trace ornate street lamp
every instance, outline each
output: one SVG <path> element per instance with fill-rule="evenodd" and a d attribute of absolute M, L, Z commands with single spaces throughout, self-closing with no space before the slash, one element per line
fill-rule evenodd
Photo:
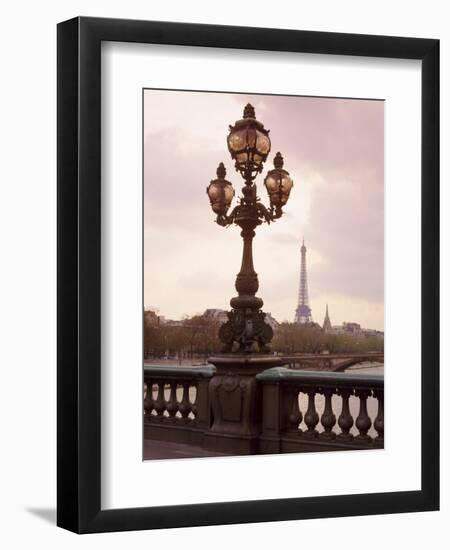
<path fill-rule="evenodd" d="M 220 163 L 217 169 L 217 179 L 211 181 L 207 189 L 207 193 L 210 199 L 211 207 L 214 212 L 215 213 L 220 216 L 225 216 L 230 206 L 235 193 L 231 183 L 225 179 L 226 172 L 224 164 Z"/>
<path fill-rule="evenodd" d="M 251 104 L 247 104 L 244 110 L 243 119 L 236 122 L 234 126 L 229 126 L 230 131 L 227 141 L 229 151 L 235 163 L 236 170 L 240 172 L 243 178 L 248 182 L 253 181 L 258 173 L 262 172 L 263 163 L 266 159 L 271 147 L 271 142 L 269 136 L 269 131 L 264 128 L 263 124 L 256 120 L 255 115 L 255 110 Z"/>
<path fill-rule="evenodd" d="M 223 343 L 225 352 L 235 351 L 249 353 L 258 351 L 265 352 L 269 350 L 268 346 L 273 336 L 273 330 L 265 321 L 265 314 L 261 309 L 264 301 L 255 295 L 259 287 L 257 274 L 253 267 L 252 243 L 256 227 L 264 222 L 271 223 L 282 216 L 282 208 L 287 202 L 293 183 L 287 171 L 283 169 L 283 158 L 278 152 L 274 159 L 274 169 L 269 171 L 264 181 L 270 199 L 270 208 L 266 208 L 260 201 L 254 181 L 257 175 L 262 172 L 264 163 L 271 149 L 271 142 L 268 131 L 255 117 L 255 111 L 252 105 L 247 104 L 244 110 L 243 118 L 230 127 L 227 140 L 228 148 L 237 170 L 246 181 L 236 207 L 228 214 L 234 194 L 233 186 L 225 178 L 225 166 L 221 162 L 216 172 L 218 179 L 211 181 L 207 191 L 213 211 L 217 214 L 216 221 L 220 226 L 238 225 L 241 229 L 241 235 L 243 239 L 243 252 L 241 269 L 237 276 L 235 286 L 238 293 L 230 302 L 232 309 L 228 314 L 228 321 L 221 326 L 219 336 Z"/>
<path fill-rule="evenodd" d="M 272 210 L 274 210 L 278 215 L 274 217 L 281 217 L 282 213 L 282 207 L 287 203 L 291 189 L 293 185 L 293 181 L 290 177 L 288 172 L 283 169 L 284 161 L 282 155 L 278 152 L 274 159 L 274 169 L 269 171 L 264 181 L 264 184 L 268 193 Z"/>

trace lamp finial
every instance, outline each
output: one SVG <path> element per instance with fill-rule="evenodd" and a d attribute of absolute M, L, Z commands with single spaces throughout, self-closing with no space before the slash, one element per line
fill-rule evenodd
<path fill-rule="evenodd" d="M 226 174 L 226 170 L 223 162 L 220 162 L 220 164 L 218 166 L 216 173 L 219 179 L 224 179 Z"/>
<path fill-rule="evenodd" d="M 245 106 L 244 111 L 243 115 L 244 117 L 245 118 L 251 118 L 255 119 L 256 118 L 255 114 L 255 110 L 253 106 L 249 103 Z"/>
<path fill-rule="evenodd" d="M 274 158 L 274 165 L 276 169 L 282 169 L 284 164 L 284 160 L 280 152 L 277 152 L 277 153 Z"/>

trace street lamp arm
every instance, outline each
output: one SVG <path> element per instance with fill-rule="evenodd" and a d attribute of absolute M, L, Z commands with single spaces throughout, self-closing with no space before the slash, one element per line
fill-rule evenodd
<path fill-rule="evenodd" d="M 268 210 L 262 203 L 258 202 L 256 206 L 257 207 L 258 217 L 262 218 L 269 224 L 277 219 L 281 218 L 283 213 L 281 207 L 275 207 L 271 206 Z"/>
<path fill-rule="evenodd" d="M 258 202 L 256 205 L 258 216 L 259 218 L 263 218 L 269 225 L 273 220 L 273 219 L 271 211 L 265 207 L 262 203 Z"/>
<path fill-rule="evenodd" d="M 236 206 L 231 212 L 229 215 L 223 214 L 218 214 L 216 218 L 216 223 L 221 226 L 223 227 L 227 227 L 233 224 L 237 215 L 239 210 L 239 206 Z"/>
<path fill-rule="evenodd" d="M 259 221 L 259 218 L 269 224 L 277 219 L 281 218 L 283 213 L 282 208 L 278 206 L 276 207 L 271 206 L 270 209 L 266 208 L 261 202 L 257 201 L 254 205 L 256 217 Z M 216 223 L 221 226 L 228 227 L 234 223 L 238 217 L 242 216 L 242 209 L 241 205 L 237 205 L 231 212 L 229 215 L 225 214 L 218 214 L 216 218 Z"/>

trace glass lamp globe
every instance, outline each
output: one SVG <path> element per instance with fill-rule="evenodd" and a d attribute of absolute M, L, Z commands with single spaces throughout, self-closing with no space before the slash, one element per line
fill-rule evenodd
<path fill-rule="evenodd" d="M 271 206 L 276 207 L 282 207 L 287 203 L 290 192 L 293 186 L 293 181 L 286 170 L 283 169 L 284 161 L 279 151 L 274 158 L 274 169 L 269 171 L 264 181 L 269 197 Z"/>
<path fill-rule="evenodd" d="M 211 207 L 214 212 L 219 215 L 225 215 L 227 212 L 230 206 L 235 193 L 232 185 L 229 181 L 225 180 L 226 171 L 223 163 L 220 163 L 217 169 L 217 179 L 211 181 L 206 191 L 210 200 Z"/>
<path fill-rule="evenodd" d="M 243 119 L 236 122 L 234 126 L 230 126 L 230 132 L 227 139 L 228 148 L 231 155 L 235 162 L 236 170 L 240 171 L 244 178 L 253 180 L 257 173 L 261 172 L 263 163 L 266 159 L 271 147 L 271 142 L 269 136 L 269 131 L 264 128 L 263 124 L 256 120 L 255 115 L 255 110 L 251 104 L 247 104 L 244 110 Z"/>

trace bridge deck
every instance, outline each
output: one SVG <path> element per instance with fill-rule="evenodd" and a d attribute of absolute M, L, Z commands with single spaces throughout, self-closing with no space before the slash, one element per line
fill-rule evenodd
<path fill-rule="evenodd" d="M 205 450 L 199 447 L 183 444 L 159 441 L 144 439 L 144 460 L 159 459 L 190 458 L 210 457 L 219 456 L 226 456 L 225 454 L 212 451 Z"/>

